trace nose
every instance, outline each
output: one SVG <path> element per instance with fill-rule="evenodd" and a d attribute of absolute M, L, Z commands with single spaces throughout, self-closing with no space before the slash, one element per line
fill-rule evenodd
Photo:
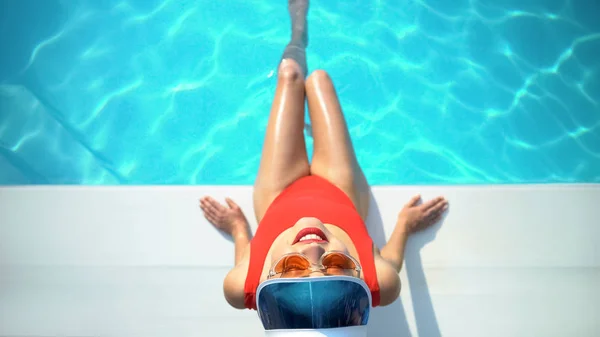
<path fill-rule="evenodd" d="M 314 264 L 318 263 L 321 257 L 325 252 L 325 249 L 320 245 L 314 244 L 310 244 L 305 247 L 302 248 L 301 253 L 307 256 L 310 262 Z"/>
<path fill-rule="evenodd" d="M 316 227 L 321 228 L 323 227 L 323 223 L 320 219 L 313 217 L 304 217 L 297 221 L 296 225 L 302 227 Z"/>

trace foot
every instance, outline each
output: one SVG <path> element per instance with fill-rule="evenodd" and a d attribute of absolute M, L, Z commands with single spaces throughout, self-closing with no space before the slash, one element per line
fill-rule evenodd
<path fill-rule="evenodd" d="M 206 219 L 216 228 L 233 237 L 240 235 L 249 235 L 250 231 L 249 225 L 246 218 L 241 209 L 232 199 L 226 197 L 227 206 L 220 203 L 211 197 L 206 196 L 200 199 L 200 207 L 202 210 Z"/>
<path fill-rule="evenodd" d="M 300 15 L 306 17 L 307 11 L 308 13 L 309 4 L 309 0 L 288 0 L 288 9 L 290 13 L 291 16 Z"/>
<path fill-rule="evenodd" d="M 292 42 L 300 43 L 302 47 L 306 48 L 308 44 L 307 23 L 307 16 L 309 5 L 309 0 L 288 0 L 288 8 L 292 23 Z"/>

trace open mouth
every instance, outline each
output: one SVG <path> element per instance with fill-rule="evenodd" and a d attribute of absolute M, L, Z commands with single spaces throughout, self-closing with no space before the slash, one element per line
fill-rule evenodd
<path fill-rule="evenodd" d="M 293 244 L 302 243 L 300 244 L 317 243 L 327 243 L 328 239 L 321 229 L 314 227 L 305 228 L 298 232 L 297 236 L 293 242 Z"/>

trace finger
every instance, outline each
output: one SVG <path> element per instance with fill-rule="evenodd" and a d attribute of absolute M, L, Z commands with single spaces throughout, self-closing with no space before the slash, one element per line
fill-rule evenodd
<path fill-rule="evenodd" d="M 225 207 L 220 203 L 213 198 L 212 197 L 208 197 L 206 201 L 211 207 L 218 211 L 224 211 L 225 209 Z"/>
<path fill-rule="evenodd" d="M 437 213 L 433 213 L 429 216 L 419 223 L 418 222 L 417 230 L 420 231 L 430 227 L 434 225 L 439 222 L 442 218 L 444 214 L 444 212 L 439 212 Z"/>
<path fill-rule="evenodd" d="M 443 216 L 444 213 L 438 213 L 429 220 L 427 226 L 433 225 L 439 222 Z"/>
<path fill-rule="evenodd" d="M 225 199 L 228 206 L 233 209 L 237 209 L 241 208 L 230 198 L 228 197 Z"/>
<path fill-rule="evenodd" d="M 201 205 L 201 208 L 205 214 L 209 214 L 216 218 L 218 218 L 218 216 L 219 212 L 207 202 L 203 202 Z"/>
<path fill-rule="evenodd" d="M 217 203 L 216 201 L 211 202 L 211 200 L 207 200 L 202 203 L 202 204 L 206 210 L 210 210 L 212 213 L 217 214 L 221 213 L 220 211 L 222 210 L 222 206 Z M 221 209 L 217 207 L 220 206 L 221 206 Z"/>
<path fill-rule="evenodd" d="M 204 216 L 208 219 L 214 224 L 216 224 L 218 221 L 218 215 L 210 211 L 204 211 Z"/>
<path fill-rule="evenodd" d="M 422 195 L 418 194 L 414 196 L 404 205 L 408 207 L 416 205 L 421 198 L 421 196 Z"/>
<path fill-rule="evenodd" d="M 428 210 L 433 207 L 440 203 L 445 201 L 445 200 L 442 196 L 435 198 L 428 201 L 422 205 L 421 206 L 423 210 Z"/>
<path fill-rule="evenodd" d="M 447 201 L 443 200 L 430 207 L 428 210 L 425 211 L 425 216 L 434 216 L 442 212 L 443 211 L 445 206 L 447 206 Z"/>
<path fill-rule="evenodd" d="M 209 202 L 210 200 L 214 200 L 213 198 L 207 195 L 204 196 L 200 198 L 200 202 Z"/>
<path fill-rule="evenodd" d="M 216 218 L 214 218 L 211 214 L 207 213 L 204 213 L 205 218 L 214 226 L 217 227 L 217 223 Z"/>

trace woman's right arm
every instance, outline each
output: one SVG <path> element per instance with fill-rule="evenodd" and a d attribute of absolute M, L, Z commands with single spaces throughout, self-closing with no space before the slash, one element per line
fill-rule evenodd
<path fill-rule="evenodd" d="M 232 307 L 239 309 L 245 309 L 245 297 L 244 288 L 249 266 L 249 256 L 250 248 L 249 241 L 245 240 L 246 245 L 243 249 L 243 251 L 240 255 L 240 260 L 237 260 L 238 254 L 238 247 L 241 247 L 244 241 L 238 242 L 236 239 L 236 266 L 230 270 L 224 280 L 223 287 L 224 294 L 227 301 Z"/>
<path fill-rule="evenodd" d="M 234 241 L 234 249 L 235 255 L 234 264 L 234 268 L 230 270 L 224 280 L 223 287 L 225 297 L 228 303 L 235 308 L 244 309 L 245 307 L 244 299 L 245 299 L 244 289 L 249 263 L 250 242 L 252 238 L 252 234 L 248 223 L 240 207 L 231 198 L 226 198 L 227 206 L 221 204 L 212 198 L 207 196 L 200 199 L 200 206 L 206 218 L 213 226 L 231 236 Z"/>

